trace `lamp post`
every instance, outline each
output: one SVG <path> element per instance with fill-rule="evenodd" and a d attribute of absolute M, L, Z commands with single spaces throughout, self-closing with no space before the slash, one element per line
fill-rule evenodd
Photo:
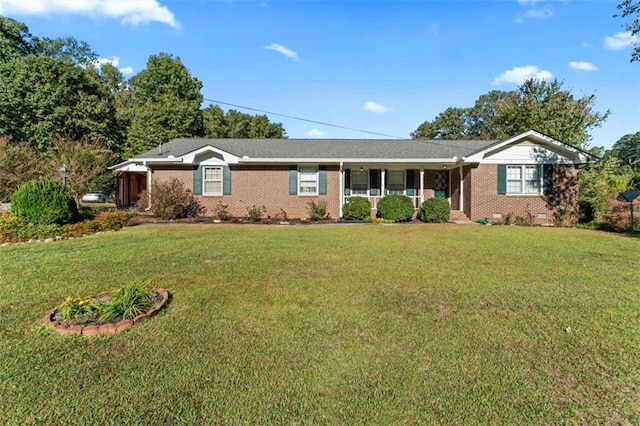
<path fill-rule="evenodd" d="M 63 164 L 63 166 L 58 170 L 60 177 L 61 177 L 63 186 L 67 187 L 67 179 L 69 175 L 70 170 L 67 168 L 65 164 Z"/>

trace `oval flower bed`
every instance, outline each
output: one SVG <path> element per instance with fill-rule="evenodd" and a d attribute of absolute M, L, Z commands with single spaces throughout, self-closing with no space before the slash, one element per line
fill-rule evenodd
<path fill-rule="evenodd" d="M 112 292 L 104 292 L 97 295 L 81 299 L 77 299 L 70 296 L 59 306 L 48 313 L 45 318 L 46 325 L 62 334 L 76 334 L 87 336 L 120 332 L 151 317 L 164 307 L 168 300 L 168 292 L 162 288 L 150 288 L 148 283 L 133 282 Z"/>

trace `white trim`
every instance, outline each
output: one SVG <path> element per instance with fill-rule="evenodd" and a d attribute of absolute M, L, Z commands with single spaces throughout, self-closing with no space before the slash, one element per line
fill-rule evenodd
<path fill-rule="evenodd" d="M 298 165 L 297 172 L 297 196 L 319 196 L 319 165 L 310 165 L 306 164 L 303 166 Z M 308 192 L 302 193 L 300 192 L 301 186 L 300 187 L 301 182 L 300 178 L 301 174 L 301 170 L 300 172 L 301 167 L 309 167 L 307 168 L 315 167 L 315 185 L 316 191 L 313 193 Z"/>
<path fill-rule="evenodd" d="M 202 183 L 202 196 L 222 196 L 224 192 L 224 187 L 223 189 L 224 181 L 224 171 L 222 165 L 203 165 L 201 170 L 202 176 L 201 175 Z M 205 179 L 206 175 L 206 169 L 220 169 L 220 192 L 206 192 L 205 189 L 207 180 Z M 209 182 L 216 182 L 217 180 L 210 179 Z"/>
<path fill-rule="evenodd" d="M 420 170 L 420 195 L 419 193 L 420 199 L 420 205 L 421 203 L 421 206 L 424 201 L 424 170 L 422 167 Z"/>
<path fill-rule="evenodd" d="M 506 175 L 505 179 L 506 191 L 505 195 L 510 196 L 538 196 L 544 194 L 544 172 L 542 164 L 510 164 L 506 166 Z M 535 166 L 537 170 L 538 176 L 538 183 L 539 187 L 537 192 L 526 192 L 526 167 L 530 167 Z M 520 168 L 520 176 L 521 192 L 509 192 L 509 181 L 515 181 L 515 179 L 509 179 L 509 167 L 516 168 Z"/>
<path fill-rule="evenodd" d="M 457 161 L 456 157 L 451 158 L 406 158 L 402 159 L 380 158 L 299 158 L 238 158 L 239 163 L 279 163 L 296 164 L 298 163 L 325 164 L 354 163 L 360 164 L 360 163 L 383 164 L 388 163 L 397 164 L 408 163 L 406 164 L 437 163 L 455 164 Z"/>
<path fill-rule="evenodd" d="M 339 194 L 339 213 L 338 217 L 341 218 L 343 215 L 344 193 L 344 181 L 345 183 L 344 176 L 344 166 L 343 162 L 340 162 L 339 173 L 339 189 L 340 187 Z"/>
<path fill-rule="evenodd" d="M 459 193 L 459 210 L 464 212 L 464 166 L 460 164 L 459 171 L 460 180 Z"/>
<path fill-rule="evenodd" d="M 178 158 L 183 158 L 184 163 L 191 164 L 195 164 L 195 157 L 201 154 L 209 152 L 215 153 L 221 155 L 222 157 L 221 161 L 227 164 L 239 164 L 239 157 L 217 148 L 210 145 L 208 145 L 188 153 Z"/>
<path fill-rule="evenodd" d="M 549 145 L 557 147 L 571 155 L 566 157 L 569 163 L 577 164 L 586 163 L 597 158 L 591 155 L 560 141 L 533 130 L 530 130 L 521 134 L 492 145 L 464 159 L 467 162 L 473 162 L 489 164 L 508 164 L 488 159 L 484 160 L 490 152 L 498 151 L 504 147 L 519 141 L 528 139 L 539 145 Z M 531 158 L 532 164 L 539 164 L 545 161 L 537 161 Z M 550 161 L 550 163 L 557 163 L 557 161 Z M 521 163 L 526 165 L 526 162 Z"/>

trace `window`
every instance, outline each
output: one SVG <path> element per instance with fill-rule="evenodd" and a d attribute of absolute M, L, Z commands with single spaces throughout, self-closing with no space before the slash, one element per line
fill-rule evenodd
<path fill-rule="evenodd" d="M 356 196 L 369 196 L 369 184 L 368 180 L 369 176 L 369 171 L 367 170 L 360 171 L 351 169 L 351 195 Z"/>
<path fill-rule="evenodd" d="M 303 195 L 318 195 L 318 168 L 314 166 L 300 166 L 298 170 L 298 194 Z"/>
<path fill-rule="evenodd" d="M 223 195 L 223 188 L 222 179 L 223 175 L 222 171 L 222 167 L 203 167 L 203 195 Z"/>
<path fill-rule="evenodd" d="M 405 191 L 404 174 L 404 170 L 390 170 L 386 172 L 387 180 L 387 184 L 388 194 L 399 194 L 404 195 Z"/>
<path fill-rule="evenodd" d="M 506 194 L 540 194 L 542 186 L 542 173 L 539 165 L 525 165 L 511 166 L 507 166 L 507 181 Z"/>

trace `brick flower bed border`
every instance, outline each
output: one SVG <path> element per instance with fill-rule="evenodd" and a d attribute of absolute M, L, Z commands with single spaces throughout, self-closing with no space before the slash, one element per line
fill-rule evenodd
<path fill-rule="evenodd" d="M 167 302 L 169 296 L 167 291 L 162 288 L 152 288 L 155 292 L 161 296 L 161 300 L 156 303 L 150 310 L 145 313 L 138 316 L 133 319 L 122 320 L 116 323 L 81 325 L 70 325 L 57 321 L 55 317 L 56 307 L 45 315 L 45 322 L 48 327 L 62 334 L 76 334 L 84 336 L 92 336 L 102 334 L 111 334 L 123 331 L 150 318 L 163 308 Z M 98 297 L 110 294 L 108 291 L 95 296 Z"/>

